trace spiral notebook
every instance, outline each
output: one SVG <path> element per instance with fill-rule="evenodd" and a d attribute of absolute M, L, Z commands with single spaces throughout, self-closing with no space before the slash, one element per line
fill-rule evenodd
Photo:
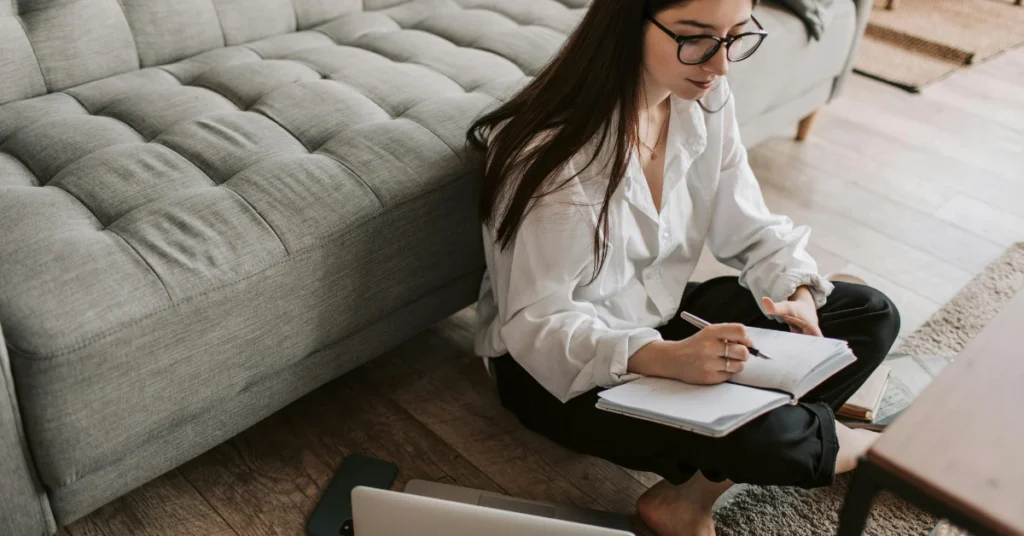
<path fill-rule="evenodd" d="M 646 377 L 600 392 L 596 407 L 603 410 L 660 423 L 704 435 L 715 437 L 724 436 L 758 416 L 786 404 L 795 403 L 809 391 L 856 360 L 845 341 L 781 331 L 747 327 L 746 331 L 756 347 L 773 357 L 769 360 L 751 356 L 746 363 L 745 368 L 728 382 L 714 385 L 694 385 L 666 378 Z"/>

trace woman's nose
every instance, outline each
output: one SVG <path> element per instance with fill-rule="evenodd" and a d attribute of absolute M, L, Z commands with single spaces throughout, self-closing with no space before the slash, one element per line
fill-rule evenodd
<path fill-rule="evenodd" d="M 719 76 L 724 76 L 727 74 L 729 67 L 729 62 L 727 56 L 727 47 L 723 45 L 719 49 L 714 55 L 703 64 L 703 68 L 707 71 L 715 74 Z"/>

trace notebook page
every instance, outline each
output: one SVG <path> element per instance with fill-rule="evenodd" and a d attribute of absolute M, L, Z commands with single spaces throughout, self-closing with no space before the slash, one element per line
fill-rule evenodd
<path fill-rule="evenodd" d="M 637 408 L 646 414 L 659 416 L 669 420 L 708 424 L 726 416 L 743 415 L 757 410 L 782 397 L 788 399 L 787 395 L 726 383 L 708 386 L 704 385 L 692 385 L 675 380 L 653 377 L 645 377 L 598 393 L 600 397 L 618 408 Z"/>
<path fill-rule="evenodd" d="M 755 347 L 771 356 L 770 360 L 751 355 L 747 361 L 743 371 L 735 375 L 731 381 L 740 384 L 771 389 L 777 389 L 790 393 L 794 393 L 804 377 L 818 365 L 845 351 L 847 346 L 845 341 L 775 330 L 747 327 L 746 330 Z"/>

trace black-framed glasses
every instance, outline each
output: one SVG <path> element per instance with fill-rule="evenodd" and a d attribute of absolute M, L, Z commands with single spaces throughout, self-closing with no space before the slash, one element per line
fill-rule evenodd
<path fill-rule="evenodd" d="M 751 56 L 761 44 L 768 33 L 758 21 L 751 15 L 751 19 L 759 29 L 723 38 L 711 35 L 679 36 L 660 23 L 650 14 L 646 14 L 647 18 L 678 43 L 677 57 L 680 62 L 687 65 L 695 65 L 703 63 L 711 59 L 724 44 L 726 48 L 727 59 L 732 62 L 741 61 Z"/>

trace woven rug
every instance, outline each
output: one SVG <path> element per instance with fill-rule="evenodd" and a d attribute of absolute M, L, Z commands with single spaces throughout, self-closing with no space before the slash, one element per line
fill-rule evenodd
<path fill-rule="evenodd" d="M 887 0 L 875 0 L 866 31 L 855 61 L 855 71 L 914 92 L 966 65 L 979 62 L 1024 43 L 1024 6 L 1016 5 L 1014 0 L 896 0 L 894 9 L 886 9 Z"/>
<path fill-rule="evenodd" d="M 847 487 L 848 475 L 840 475 L 833 487 L 808 490 L 784 487 L 746 487 L 715 513 L 718 534 L 722 536 L 765 536 L 769 535 L 802 536 L 832 535 L 836 533 L 838 516 Z M 894 352 L 916 355 L 936 355 L 955 356 L 998 312 L 1006 302 L 1024 287 L 1024 241 L 1014 245 L 967 284 L 953 299 L 895 348 Z M 937 520 L 890 494 L 882 493 L 876 502 L 864 534 L 871 536 L 895 536 L 928 535 Z"/>

